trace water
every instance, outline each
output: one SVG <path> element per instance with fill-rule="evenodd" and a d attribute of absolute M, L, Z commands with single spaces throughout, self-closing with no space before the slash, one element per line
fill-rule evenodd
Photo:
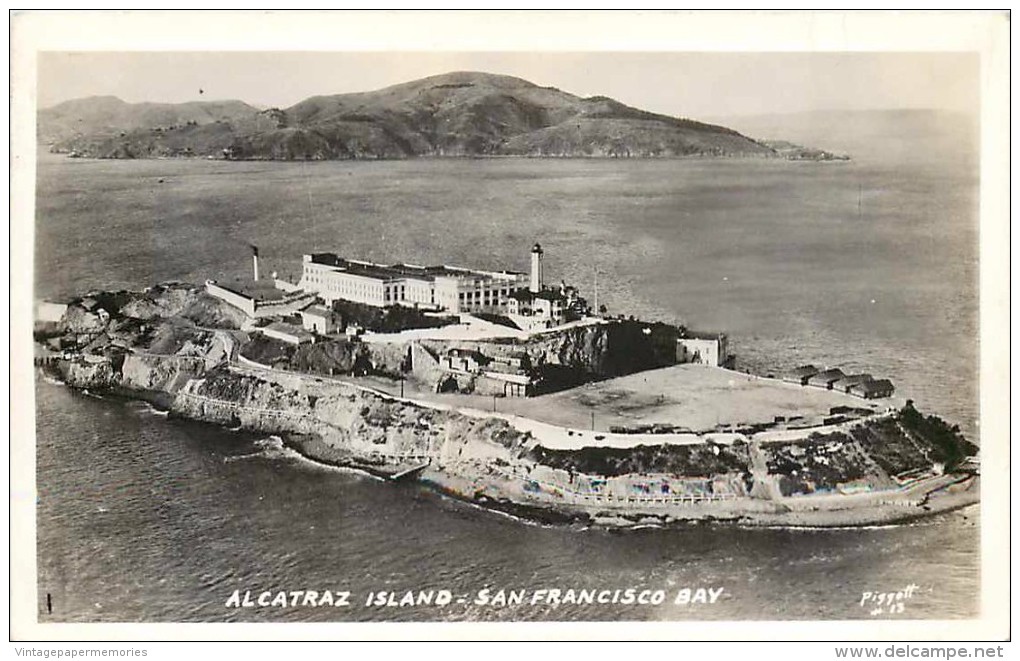
<path fill-rule="evenodd" d="M 543 242 L 549 280 L 574 282 L 590 293 L 598 269 L 599 302 L 618 312 L 728 331 L 742 366 L 767 371 L 812 361 L 889 377 L 922 408 L 943 414 L 977 441 L 977 194 L 971 159 L 924 159 L 908 149 L 911 159 L 865 153 L 849 164 L 774 163 L 751 161 L 587 161 L 475 160 L 384 163 L 235 163 L 196 161 L 79 161 L 43 157 L 38 169 L 37 296 L 63 296 L 91 287 L 139 287 L 159 280 L 227 278 L 248 273 L 247 242 L 259 244 L 266 270 L 297 271 L 302 251 L 327 250 L 384 261 L 435 262 L 526 269 L 530 243 Z M 978 599 L 978 509 L 970 508 L 905 526 L 858 530 L 762 530 L 712 526 L 621 532 L 538 527 L 456 502 L 413 485 L 387 485 L 364 476 L 316 467 L 267 440 L 154 415 L 144 405 L 90 398 L 38 382 L 38 525 L 40 618 L 62 621 L 790 619 L 870 617 L 859 605 L 862 592 L 920 587 L 900 618 L 973 617 Z M 406 609 L 339 608 L 231 609 L 224 606 L 234 590 L 349 590 L 360 603 L 370 590 L 442 589 L 467 597 L 485 588 L 664 589 L 670 597 L 662 605 L 575 605 L 486 608 L 468 603 Z M 673 605 L 677 589 L 722 586 L 726 593 L 713 605 Z M 45 593 L 52 594 L 54 614 L 45 614 Z"/>
<path fill-rule="evenodd" d="M 427 620 L 592 620 L 868 618 L 859 604 L 862 592 L 920 586 L 902 617 L 959 617 L 975 612 L 977 507 L 902 526 L 857 530 L 769 530 L 698 526 L 683 529 L 612 532 L 527 525 L 435 494 L 416 485 L 392 485 L 361 475 L 320 467 L 280 450 L 276 443 L 206 425 L 156 417 L 144 405 L 93 399 L 43 382 L 37 388 L 40 410 L 38 538 L 40 594 L 51 593 L 55 613 L 39 617 L 58 621 Z M 487 608 L 468 603 L 439 608 L 372 609 L 362 606 L 369 590 L 447 589 L 460 596 L 485 589 L 589 588 L 667 590 L 671 599 L 659 606 L 590 605 Z M 234 590 L 348 590 L 359 598 L 352 608 L 235 609 L 225 607 Z M 726 588 L 715 605 L 682 606 L 671 603 L 682 587 Z"/>

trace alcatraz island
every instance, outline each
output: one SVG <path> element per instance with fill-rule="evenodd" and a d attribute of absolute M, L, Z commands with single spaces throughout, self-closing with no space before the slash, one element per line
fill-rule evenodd
<path fill-rule="evenodd" d="M 530 272 L 490 271 L 444 265 L 380 264 L 327 253 L 303 255 L 299 277 L 260 276 L 258 248 L 252 247 L 252 278 L 235 282 L 165 283 L 140 291 L 96 291 L 61 302 L 38 301 L 35 320 L 36 364 L 44 375 L 77 389 L 142 399 L 167 414 L 279 437 L 280 443 L 317 462 L 360 469 L 389 480 L 411 480 L 474 504 L 545 522 L 605 526 L 665 525 L 693 521 L 722 521 L 753 525 L 838 526 L 896 522 L 978 502 L 977 448 L 939 417 L 920 413 L 887 379 L 843 372 L 836 366 L 794 366 L 779 376 L 737 372 L 725 335 L 697 333 L 680 326 L 613 315 L 598 300 L 597 284 L 590 304 L 575 285 L 546 283 L 543 248 L 537 243 L 530 249 Z"/>

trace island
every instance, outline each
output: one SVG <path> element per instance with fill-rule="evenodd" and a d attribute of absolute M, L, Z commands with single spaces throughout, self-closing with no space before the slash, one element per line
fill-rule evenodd
<path fill-rule="evenodd" d="M 36 364 L 42 375 L 77 389 L 145 400 L 170 415 L 276 436 L 281 444 L 316 462 L 362 470 L 389 481 L 410 480 L 476 505 L 542 523 L 613 527 L 688 525 L 693 522 L 775 526 L 855 526 L 899 522 L 976 503 L 979 498 L 978 448 L 945 420 L 918 411 L 911 400 L 897 397 L 891 381 L 827 366 L 800 365 L 779 376 L 739 372 L 725 336 L 611 313 L 570 285 L 545 283 L 543 247 L 533 245 L 528 273 L 444 265 L 380 264 L 329 253 L 303 255 L 299 278 L 260 275 L 258 248 L 252 247 L 252 278 L 233 282 L 161 283 L 140 291 L 94 291 L 62 301 L 38 301 L 35 318 Z"/>
<path fill-rule="evenodd" d="M 70 100 L 38 111 L 37 136 L 42 149 L 76 158 L 125 159 L 186 158 L 238 161 L 386 160 L 420 158 L 509 157 L 546 158 L 750 158 L 805 160 L 847 160 L 825 151 L 778 142 L 773 145 L 746 136 L 730 128 L 683 117 L 668 116 L 633 107 L 603 95 L 581 97 L 553 87 L 541 86 L 518 77 L 460 70 L 370 91 L 317 95 L 286 108 L 258 108 L 239 100 L 176 103 L 128 103 L 111 95 Z"/>

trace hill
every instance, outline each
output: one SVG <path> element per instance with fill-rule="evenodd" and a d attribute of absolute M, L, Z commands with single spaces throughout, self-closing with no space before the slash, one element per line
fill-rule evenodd
<path fill-rule="evenodd" d="M 113 97 L 96 97 L 67 102 L 39 112 L 39 139 L 54 151 L 99 158 L 141 158 L 165 156 L 208 156 L 241 159 L 294 160 L 359 159 L 493 155 L 581 157 L 776 156 L 775 150 L 726 127 L 646 112 L 603 96 L 582 98 L 551 87 L 542 87 L 519 78 L 476 72 L 454 72 L 367 92 L 311 97 L 289 108 L 260 110 L 238 101 L 209 104 L 127 104 Z"/>
<path fill-rule="evenodd" d="M 231 100 L 226 101 L 192 102 L 176 104 L 162 103 L 127 103 L 114 96 L 98 96 L 68 101 L 38 112 L 38 140 L 44 144 L 57 144 L 77 140 L 95 141 L 120 136 L 129 132 L 153 129 L 171 130 L 178 127 L 216 122 L 227 122 L 251 116 L 257 109 L 243 102 Z"/>

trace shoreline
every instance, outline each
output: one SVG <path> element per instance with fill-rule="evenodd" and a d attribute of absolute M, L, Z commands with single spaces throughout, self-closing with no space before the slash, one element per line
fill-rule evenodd
<path fill-rule="evenodd" d="M 753 528 L 806 530 L 857 529 L 900 525 L 980 504 L 979 495 L 979 476 L 969 474 L 948 486 L 969 483 L 963 494 L 939 495 L 947 486 L 927 493 L 924 505 L 880 505 L 869 507 L 822 510 L 794 510 L 784 513 L 746 513 L 728 517 L 707 515 L 694 518 L 681 518 L 662 514 L 660 522 L 649 521 L 656 516 L 645 512 L 616 514 L 617 523 L 571 508 L 558 508 L 518 503 L 508 499 L 484 497 L 478 499 L 470 497 L 436 479 L 418 479 L 417 485 L 441 496 L 530 525 L 578 527 L 608 530 L 637 530 L 645 528 L 679 529 L 692 526 L 719 525 Z M 396 482 L 392 477 L 400 470 L 384 471 L 362 463 L 336 461 L 309 451 L 300 434 L 279 434 L 284 445 L 308 461 L 324 467 L 349 469 L 384 482 Z M 929 504 L 933 496 L 938 499 L 938 506 L 933 507 Z M 817 520 L 809 523 L 800 519 L 823 519 L 827 516 L 829 520 Z"/>
<path fill-rule="evenodd" d="M 67 160 L 91 162 L 130 161 L 173 161 L 225 163 L 318 163 L 339 162 L 343 163 L 362 162 L 371 163 L 384 162 L 431 161 L 523 160 L 578 161 L 756 161 L 802 163 L 843 163 L 852 162 L 852 158 L 793 158 L 778 154 L 734 154 L 728 155 L 708 154 L 623 156 L 584 154 L 558 155 L 548 154 L 461 154 L 449 155 L 423 154 L 395 157 L 330 158 L 322 159 L 236 158 L 209 158 L 205 156 L 154 156 L 132 157 L 75 155 L 61 151 L 49 151 L 49 145 L 43 144 L 47 154 Z"/>
<path fill-rule="evenodd" d="M 721 525 L 759 528 L 824 529 L 897 525 L 979 504 L 980 480 L 978 475 L 959 473 L 956 481 L 913 495 L 922 497 L 917 502 L 898 493 L 903 501 L 871 504 L 867 501 L 886 497 L 881 493 L 868 494 L 862 503 L 844 502 L 842 507 L 821 507 L 824 496 L 805 495 L 785 500 L 796 508 L 749 498 L 729 503 L 667 508 L 658 512 L 649 508 L 603 507 L 538 502 L 526 503 L 491 494 L 493 485 L 472 491 L 464 488 L 470 481 L 462 474 L 449 474 L 429 465 L 413 478 L 416 485 L 444 497 L 531 525 L 563 526 L 581 529 L 632 530 L 647 528 L 675 529 L 705 525 Z M 308 461 L 323 467 L 347 469 L 384 482 L 395 482 L 394 477 L 409 466 L 376 464 L 360 460 L 355 454 L 325 442 L 318 434 L 242 427 L 236 431 L 268 433 L 279 437 L 284 446 Z M 58 384 L 78 393 L 100 391 L 116 400 L 145 402 L 161 415 L 213 425 L 227 431 L 235 430 L 217 422 L 188 416 L 172 409 L 173 395 L 159 391 L 136 390 L 120 386 L 89 389 L 47 379 L 47 383 Z"/>

